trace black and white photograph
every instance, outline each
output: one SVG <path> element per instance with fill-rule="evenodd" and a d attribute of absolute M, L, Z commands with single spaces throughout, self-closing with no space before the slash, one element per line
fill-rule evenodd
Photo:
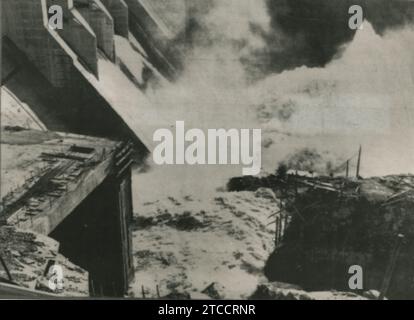
<path fill-rule="evenodd" d="M 414 300 L 414 0 L 1 0 L 0 231 L 0 300 L 110 300 L 159 301 L 151 319 L 175 315 L 185 319 L 197 315 L 255 315 L 258 300 Z M 203 308 L 188 307 L 168 303 L 174 301 L 207 301 Z"/>

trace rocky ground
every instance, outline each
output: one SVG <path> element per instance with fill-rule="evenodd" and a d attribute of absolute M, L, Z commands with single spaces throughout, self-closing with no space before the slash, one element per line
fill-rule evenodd
<path fill-rule="evenodd" d="M 374 298 L 379 294 L 371 291 L 361 296 L 354 293 L 332 291 L 307 292 L 297 285 L 270 281 L 264 275 L 264 269 L 269 257 L 274 249 L 274 225 L 270 216 L 278 210 L 278 204 L 274 194 L 270 189 L 260 188 L 256 191 L 230 192 L 218 192 L 210 199 L 201 200 L 189 196 L 168 198 L 152 202 L 143 203 L 135 219 L 133 237 L 134 254 L 136 271 L 134 283 L 130 286 L 130 295 L 139 298 L 170 298 L 197 299 L 201 298 L 224 299 L 250 299 L 305 300 L 365 299 Z"/>
<path fill-rule="evenodd" d="M 273 192 L 267 189 L 260 189 L 255 192 L 230 193 L 226 192 L 217 193 L 214 198 L 205 200 L 196 199 L 188 196 L 177 199 L 172 197 L 143 205 L 135 220 L 134 242 L 136 274 L 134 283 L 131 288 L 131 294 L 136 297 L 142 297 L 144 292 L 145 297 L 157 297 L 157 287 L 161 297 L 177 292 L 189 294 L 193 298 L 201 297 L 203 292 L 214 298 L 247 298 L 255 291 L 259 283 L 265 281 L 262 271 L 270 254 L 274 250 L 273 235 L 273 225 L 269 225 L 269 216 L 277 210 Z"/>

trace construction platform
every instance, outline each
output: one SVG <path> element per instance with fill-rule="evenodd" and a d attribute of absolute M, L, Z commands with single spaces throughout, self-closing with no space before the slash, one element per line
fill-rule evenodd
<path fill-rule="evenodd" d="M 0 234 L 4 239 L 0 246 L 0 254 L 6 257 L 6 269 L 10 268 L 13 277 L 13 270 L 17 270 L 17 278 L 25 278 L 23 274 L 46 274 L 45 261 L 64 261 L 63 255 L 68 258 L 82 270 L 81 274 L 87 279 L 86 286 L 92 296 L 122 296 L 126 291 L 133 272 L 131 253 L 129 223 L 132 219 L 131 176 L 130 171 L 132 163 L 132 143 L 126 143 L 100 138 L 55 132 L 25 129 L 18 127 L 2 127 L 1 132 L 1 187 Z M 17 282 L 24 287 L 35 289 L 39 284 L 38 278 L 28 276 L 26 280 Z M 67 296 L 76 296 L 76 291 L 88 295 L 88 290 L 78 289 L 63 292 Z M 26 261 L 36 270 L 32 272 L 23 266 Z M 42 241 L 33 240 L 26 243 L 28 238 L 41 237 Z M 43 242 L 44 250 L 33 248 Z M 68 261 L 67 265 L 74 266 L 65 269 L 72 270 L 76 267 Z M 102 272 L 102 264 L 106 265 L 106 269 Z M 4 278 L 0 270 L 0 278 Z M 4 236 L 6 234 L 18 236 Z M 22 250 L 15 250 L 16 246 Z M 112 276 L 107 275 L 108 270 Z"/>
<path fill-rule="evenodd" d="M 12 225 L 24 229 L 29 229 L 38 233 L 47 235 L 93 190 L 101 183 L 108 174 L 113 163 L 114 152 L 121 147 L 120 143 L 104 139 L 68 134 L 12 128 L 2 128 L 1 135 L 1 199 L 2 209 L 0 213 L 0 224 Z"/>

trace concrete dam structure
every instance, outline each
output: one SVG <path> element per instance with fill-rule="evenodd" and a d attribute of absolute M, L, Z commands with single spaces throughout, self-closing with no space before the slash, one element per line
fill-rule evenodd
<path fill-rule="evenodd" d="M 134 271 L 132 256 L 130 223 L 132 219 L 131 170 L 134 161 L 139 165 L 152 148 L 151 134 L 146 117 L 153 107 L 145 96 L 145 90 L 150 81 L 166 81 L 172 68 L 156 45 L 161 43 L 159 36 L 150 38 L 149 30 L 155 31 L 160 25 L 154 13 L 148 13 L 139 1 L 107 0 L 6 0 L 1 3 L 2 40 L 1 55 L 1 171 L 0 244 L 0 297 L 17 297 L 94 296 L 121 297 L 126 294 Z M 54 292 L 48 285 L 47 276 L 54 265 L 62 266 L 64 275 L 63 288 Z M 57 4 L 63 11 L 63 29 L 49 28 L 49 8 Z M 111 90 L 115 83 L 122 83 L 123 90 Z M 124 57 L 129 55 L 135 56 L 135 64 Z"/>
<path fill-rule="evenodd" d="M 146 120 L 145 115 L 153 108 L 143 93 L 134 101 L 127 101 L 121 92 L 109 92 L 108 88 L 118 79 L 136 87 L 144 88 L 149 78 L 164 78 L 158 71 L 161 67 L 149 60 L 151 54 L 143 50 L 140 44 L 127 28 L 128 24 L 136 24 L 135 15 L 129 11 L 128 7 L 124 1 L 83 1 L 79 0 L 47 1 L 18 1 L 2 1 L 2 88 L 6 89 L 15 96 L 18 104 L 26 103 L 49 130 L 61 131 L 123 139 L 131 139 L 140 150 L 151 149 L 151 136 L 145 129 Z M 60 5 L 63 9 L 64 29 L 54 30 L 48 27 L 48 8 L 53 5 Z M 125 62 L 121 56 L 117 54 L 117 44 L 127 43 L 139 62 L 141 70 L 136 70 Z M 8 109 L 6 104 L 3 113 L 7 113 Z M 156 52 L 155 45 L 153 40 L 152 47 Z"/>

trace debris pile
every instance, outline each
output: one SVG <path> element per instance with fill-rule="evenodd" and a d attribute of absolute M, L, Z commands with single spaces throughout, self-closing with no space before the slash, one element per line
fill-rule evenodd
<path fill-rule="evenodd" d="M 272 283 L 261 284 L 250 298 L 254 300 L 368 300 L 368 298 L 351 292 L 328 291 L 312 292 L 305 292 L 302 288 L 277 282 Z"/>
<path fill-rule="evenodd" d="M 20 230 L 13 227 L 4 226 L 0 228 L 0 254 L 4 264 L 0 269 L 0 279 L 4 282 L 14 284 L 32 290 L 37 290 L 69 297 L 85 297 L 89 295 L 89 288 L 88 273 L 68 260 L 59 253 L 59 243 L 48 237 L 33 232 Z M 56 264 L 62 267 L 63 275 L 63 285 L 61 291 L 53 291 L 49 288 L 48 281 L 49 281 L 48 272 L 51 266 Z"/>
<path fill-rule="evenodd" d="M 284 195 L 282 199 L 285 211 L 292 217 L 281 244 L 271 256 L 266 267 L 266 275 L 272 281 L 280 281 L 299 284 L 306 290 L 349 290 L 348 282 L 350 275 L 348 271 L 351 265 L 361 266 L 364 274 L 364 290 L 374 289 L 387 292 L 386 296 L 390 298 L 411 298 L 414 294 L 414 283 L 406 280 L 413 278 L 414 256 L 414 216 L 412 210 L 414 206 L 414 175 L 399 175 L 353 180 L 321 177 L 315 178 L 302 177 L 293 179 L 282 188 L 278 187 L 280 193 Z"/>
<path fill-rule="evenodd" d="M 271 189 L 260 187 L 254 192 L 249 191 L 233 192 L 217 192 L 213 198 L 197 199 L 192 196 L 172 197 L 142 204 L 135 219 L 134 244 L 135 250 L 135 281 L 130 290 L 131 296 L 142 298 L 187 299 L 298 299 L 369 299 L 356 292 L 349 292 L 349 287 L 341 292 L 327 288 L 307 291 L 307 288 L 280 282 L 269 282 L 268 276 L 274 266 L 270 266 L 268 260 L 275 248 L 275 224 L 271 222 L 281 209 L 280 200 Z M 296 278 L 290 283 L 296 283 Z"/>

